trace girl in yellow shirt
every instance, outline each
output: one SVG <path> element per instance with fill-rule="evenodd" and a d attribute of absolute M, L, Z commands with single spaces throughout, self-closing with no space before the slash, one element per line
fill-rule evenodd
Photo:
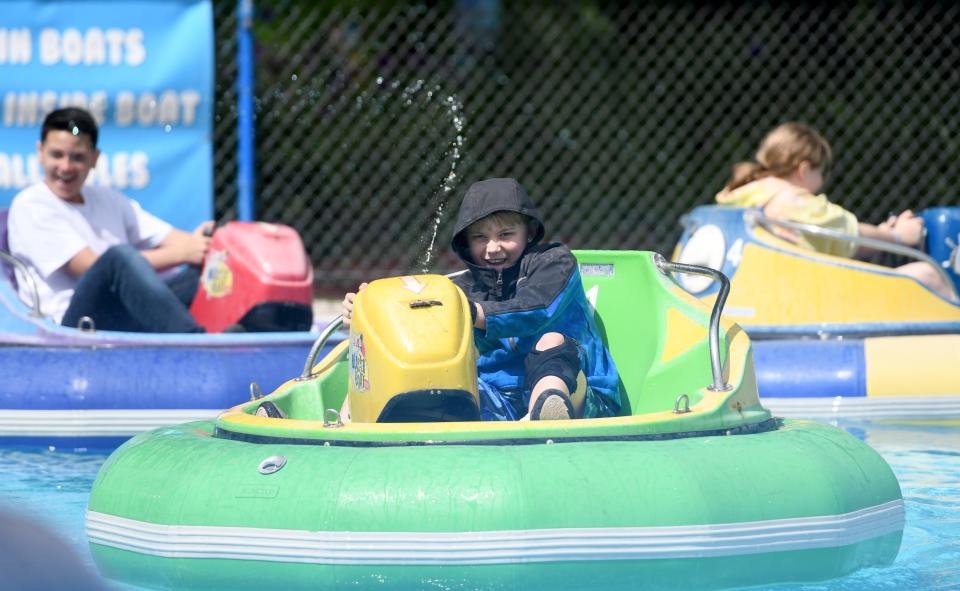
<path fill-rule="evenodd" d="M 832 159 L 831 145 L 815 130 L 797 122 L 789 122 L 776 127 L 765 136 L 757 152 L 755 162 L 742 162 L 734 165 L 731 178 L 716 198 L 718 203 L 731 206 L 761 208 L 767 217 L 824 227 L 851 236 L 861 236 L 922 249 L 924 233 L 923 219 L 908 210 L 878 225 L 859 222 L 854 214 L 829 201 L 825 195 L 816 193 L 821 189 Z M 823 253 L 847 257 L 858 255 L 855 243 L 814 236 L 807 236 L 787 230 L 777 232 L 784 238 Z M 897 267 L 898 271 L 922 281 L 939 294 L 949 299 L 951 292 L 939 273 L 926 262 L 913 262 Z"/>

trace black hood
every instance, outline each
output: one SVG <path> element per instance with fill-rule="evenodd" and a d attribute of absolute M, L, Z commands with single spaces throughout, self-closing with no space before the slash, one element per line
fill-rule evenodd
<path fill-rule="evenodd" d="M 545 233 L 542 219 L 525 190 L 519 182 L 511 178 L 494 178 L 473 183 L 467 191 L 461 204 L 456 222 L 451 246 L 454 252 L 467 263 L 472 263 L 466 238 L 463 233 L 473 223 L 497 211 L 511 211 L 525 215 L 532 220 L 530 232 L 531 245 L 539 243 Z"/>

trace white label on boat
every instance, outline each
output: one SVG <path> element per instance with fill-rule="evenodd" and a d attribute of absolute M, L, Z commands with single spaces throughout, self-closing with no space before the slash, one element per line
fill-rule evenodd
<path fill-rule="evenodd" d="M 582 276 L 594 276 L 613 277 L 615 264 L 580 264 L 580 271 Z"/>
<path fill-rule="evenodd" d="M 743 317 L 751 318 L 755 316 L 756 312 L 754 308 L 740 307 L 726 307 L 723 311 L 724 315 Z"/>

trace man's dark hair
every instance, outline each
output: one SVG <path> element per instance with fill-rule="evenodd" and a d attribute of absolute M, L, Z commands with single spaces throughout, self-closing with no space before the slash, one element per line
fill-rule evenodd
<path fill-rule="evenodd" d="M 45 140 L 49 132 L 54 130 L 61 131 L 67 131 L 75 135 L 84 134 L 89 135 L 93 147 L 96 148 L 98 139 L 98 127 L 92 115 L 84 109 L 71 107 L 54 110 L 49 113 L 44 120 L 41 130 L 41 141 Z"/>

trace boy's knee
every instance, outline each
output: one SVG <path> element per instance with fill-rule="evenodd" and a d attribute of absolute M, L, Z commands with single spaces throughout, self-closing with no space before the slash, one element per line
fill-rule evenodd
<path fill-rule="evenodd" d="M 535 350 L 540 352 L 563 345 L 566 341 L 566 338 L 560 333 L 554 332 L 544 333 L 535 345 Z"/>
<path fill-rule="evenodd" d="M 551 376 L 560 378 L 567 387 L 569 392 L 573 392 L 576 388 L 577 375 L 581 370 L 581 364 L 578 347 L 575 341 L 568 339 L 559 333 L 546 333 L 538 342 L 535 348 L 527 356 L 525 360 L 525 386 L 531 390 L 544 377 Z"/>

